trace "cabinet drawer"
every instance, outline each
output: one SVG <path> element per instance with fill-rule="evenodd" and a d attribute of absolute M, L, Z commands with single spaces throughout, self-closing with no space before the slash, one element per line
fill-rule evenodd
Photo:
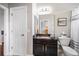
<path fill-rule="evenodd" d="M 57 45 L 57 41 L 55 40 L 51 40 L 46 42 L 48 43 L 46 44 L 53 44 Z"/>
<path fill-rule="evenodd" d="M 33 42 L 35 44 L 42 44 L 42 41 L 37 39 L 34 39 Z"/>

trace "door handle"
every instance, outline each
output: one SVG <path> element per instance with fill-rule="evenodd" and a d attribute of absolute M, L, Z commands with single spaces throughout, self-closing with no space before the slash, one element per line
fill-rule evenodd
<path fill-rule="evenodd" d="M 21 34 L 21 36 L 24 36 L 24 34 Z"/>

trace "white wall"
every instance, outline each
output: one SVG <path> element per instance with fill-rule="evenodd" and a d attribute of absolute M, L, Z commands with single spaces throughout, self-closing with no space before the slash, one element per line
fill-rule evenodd
<path fill-rule="evenodd" d="M 37 5 L 38 4 L 34 3 L 32 5 L 32 35 L 34 35 L 36 33 L 35 28 L 36 25 L 39 25 L 35 23 L 39 20 L 39 17 L 37 13 Z"/>
<path fill-rule="evenodd" d="M 56 37 L 60 36 L 62 32 L 65 32 L 67 35 L 68 36 L 70 37 L 70 33 L 71 25 L 71 11 L 66 11 L 68 12 L 63 12 L 56 15 L 55 16 L 55 37 Z M 67 26 L 58 26 L 57 24 L 58 18 L 67 18 Z"/>
<path fill-rule="evenodd" d="M 2 39 L 1 34 L 1 30 L 4 30 L 4 10 L 0 8 L 0 42 Z"/>

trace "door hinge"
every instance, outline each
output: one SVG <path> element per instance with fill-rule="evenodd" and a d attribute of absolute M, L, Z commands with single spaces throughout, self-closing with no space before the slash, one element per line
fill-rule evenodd
<path fill-rule="evenodd" d="M 11 13 L 11 16 L 13 16 L 13 13 Z"/>

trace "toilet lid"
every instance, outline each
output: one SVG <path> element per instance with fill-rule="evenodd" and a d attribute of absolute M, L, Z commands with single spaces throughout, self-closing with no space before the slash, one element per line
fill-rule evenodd
<path fill-rule="evenodd" d="M 63 46 L 63 49 L 69 53 L 70 54 L 74 55 L 78 55 L 78 53 L 73 49 L 69 47 Z"/>

